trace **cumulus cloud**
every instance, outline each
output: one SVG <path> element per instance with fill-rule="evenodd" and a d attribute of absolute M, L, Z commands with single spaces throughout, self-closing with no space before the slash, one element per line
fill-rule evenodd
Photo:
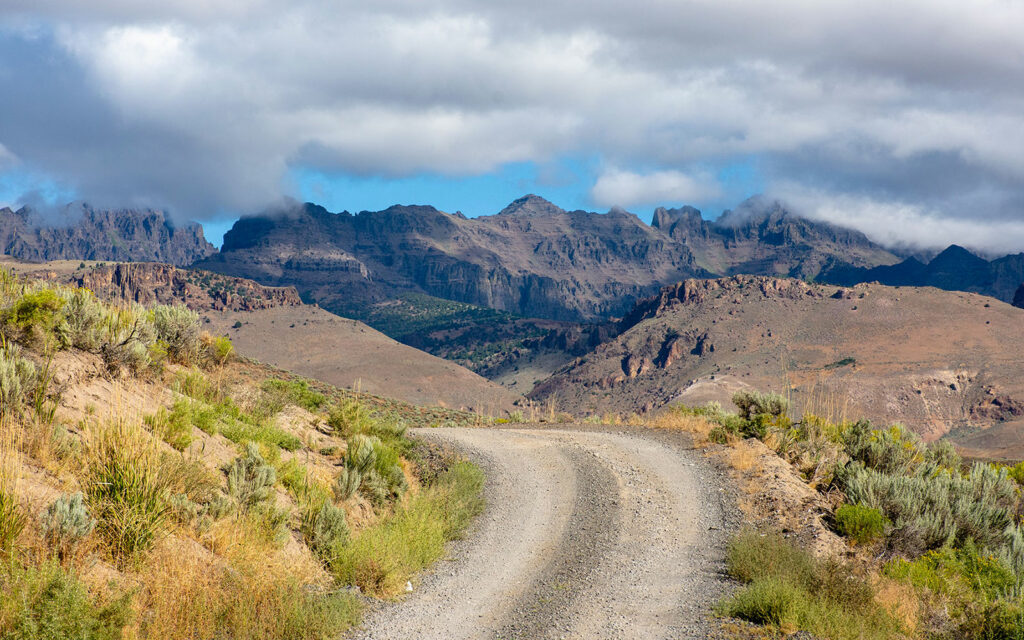
<path fill-rule="evenodd" d="M 611 206 L 618 205 L 623 207 L 661 203 L 684 203 L 716 198 L 721 195 L 721 190 L 711 178 L 705 175 L 696 177 L 674 170 L 658 171 L 644 174 L 618 169 L 611 169 L 600 175 L 591 191 L 591 196 L 595 203 L 602 206 Z"/>
<path fill-rule="evenodd" d="M 292 190 L 286 178 L 293 167 L 390 178 L 428 172 L 451 176 L 486 173 L 512 162 L 550 163 L 564 156 L 598 157 L 610 170 L 596 176 L 590 192 L 595 204 L 648 204 L 714 197 L 716 186 L 701 168 L 726 166 L 738 158 L 756 158 L 769 190 L 822 198 L 813 208 L 901 240 L 939 241 L 918 225 L 977 229 L 977 242 L 994 248 L 1024 213 L 1024 76 L 1024 5 L 997 0 L 964 3 L 953 0 L 841 0 L 836 2 L 707 0 L 637 5 L 617 0 L 473 0 L 342 2 L 331 0 L 174 0 L 155 4 L 123 0 L 7 0 L 0 9 L 0 77 L 6 90 L 0 109 L 0 172 L 7 157 L 97 203 L 169 207 L 195 219 L 260 208 Z"/>

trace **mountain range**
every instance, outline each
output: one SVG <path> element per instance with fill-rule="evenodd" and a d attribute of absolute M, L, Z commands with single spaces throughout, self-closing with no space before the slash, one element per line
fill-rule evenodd
<path fill-rule="evenodd" d="M 22 260 L 40 262 L 65 259 L 125 261 L 151 261 L 185 266 L 216 252 L 216 248 L 205 239 L 201 225 L 193 224 L 176 226 L 163 211 L 150 209 L 98 209 L 84 203 L 73 203 L 56 211 L 43 213 L 28 206 L 14 211 L 8 207 L 0 208 L 0 252 Z"/>
<path fill-rule="evenodd" d="M 656 209 L 650 225 L 619 207 L 604 213 L 564 210 L 534 194 L 515 200 L 497 214 L 470 219 L 428 206 L 393 206 L 377 212 L 333 213 L 318 205 L 294 203 L 238 220 L 226 235 L 220 252 L 204 239 L 198 224 L 177 226 L 158 210 L 101 210 L 76 202 L 49 219 L 29 208 L 0 210 L 0 251 L 23 260 L 83 259 L 164 262 L 178 266 L 189 265 L 274 286 L 294 286 L 303 299 L 343 315 L 394 326 L 393 313 L 400 314 L 399 334 L 407 319 L 431 314 L 446 301 L 501 311 L 517 317 L 600 324 L 626 315 L 637 301 L 656 294 L 661 287 L 689 278 L 709 278 L 744 274 L 789 277 L 848 286 L 867 281 L 977 292 L 1012 303 L 1024 279 L 1024 252 L 990 261 L 954 245 L 925 262 L 874 243 L 858 231 L 792 214 L 777 202 L 755 197 L 710 222 L 692 207 Z M 414 324 L 419 335 L 435 329 Z"/>

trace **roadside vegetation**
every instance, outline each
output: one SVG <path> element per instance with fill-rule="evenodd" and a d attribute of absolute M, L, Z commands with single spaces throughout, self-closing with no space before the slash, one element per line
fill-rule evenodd
<path fill-rule="evenodd" d="M 847 559 L 819 560 L 777 533 L 745 531 L 735 538 L 729 552 L 729 571 L 746 586 L 719 605 L 719 612 L 785 632 L 803 630 L 822 638 L 949 638 L 1024 639 L 1024 539 L 1022 487 L 1024 467 L 979 462 L 965 463 L 947 441 L 926 445 L 917 435 L 897 424 L 882 429 L 866 421 L 833 422 L 812 414 L 793 420 L 782 395 L 744 392 L 734 396 L 735 412 L 714 404 L 697 408 L 674 406 L 658 419 L 666 424 L 707 425 L 694 429 L 710 442 L 731 445 L 745 438 L 757 438 L 794 466 L 805 482 L 836 504 L 831 525 L 850 545 Z"/>
<path fill-rule="evenodd" d="M 442 556 L 445 542 L 457 536 L 482 506 L 482 475 L 475 466 L 447 455 L 427 451 L 407 437 L 405 415 L 424 420 L 462 417 L 365 402 L 353 394 L 235 360 L 230 340 L 203 334 L 198 315 L 184 307 L 102 303 L 88 290 L 24 281 L 0 270 L 0 594 L 0 638 L 320 639 L 335 638 L 356 623 L 366 599 L 396 597 L 419 571 Z M 67 406 L 68 389 L 95 381 L 108 391 L 107 406 Z M 126 395 L 151 405 L 141 416 L 119 406 Z"/>

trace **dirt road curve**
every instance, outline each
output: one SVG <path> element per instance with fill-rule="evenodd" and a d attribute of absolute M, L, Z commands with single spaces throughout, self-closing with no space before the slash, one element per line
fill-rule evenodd
<path fill-rule="evenodd" d="M 725 520 L 730 514 L 716 475 L 707 468 L 699 453 L 687 450 L 668 435 L 584 430 L 508 429 L 429 429 L 416 435 L 457 446 L 486 469 L 488 508 L 466 538 L 452 549 L 451 557 L 422 579 L 412 594 L 399 603 L 386 605 L 369 615 L 362 637 L 367 639 L 556 638 L 705 638 L 714 635 L 707 620 L 711 605 L 725 589 L 721 564 Z"/>

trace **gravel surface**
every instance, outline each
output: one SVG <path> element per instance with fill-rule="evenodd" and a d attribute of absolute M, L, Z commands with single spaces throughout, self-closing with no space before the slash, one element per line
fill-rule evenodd
<path fill-rule="evenodd" d="M 721 476 L 681 437 L 653 431 L 606 431 L 590 428 L 445 429 L 418 430 L 415 435 L 458 448 L 483 467 L 487 475 L 487 508 L 463 540 L 453 544 L 448 558 L 418 580 L 412 593 L 399 602 L 376 606 L 356 637 L 368 639 L 551 638 L 707 638 L 719 635 L 710 616 L 711 606 L 730 586 L 722 571 L 726 533 L 736 526 L 736 514 Z"/>

